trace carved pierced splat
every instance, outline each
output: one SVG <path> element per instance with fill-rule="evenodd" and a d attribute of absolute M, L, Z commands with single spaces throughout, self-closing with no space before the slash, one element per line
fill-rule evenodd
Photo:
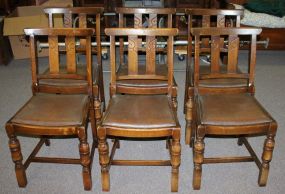
<path fill-rule="evenodd" d="M 141 28 L 142 26 L 142 14 L 134 14 L 134 28 Z"/>
<path fill-rule="evenodd" d="M 218 15 L 217 18 L 217 27 L 225 27 L 225 16 L 223 15 Z"/>
<path fill-rule="evenodd" d="M 157 26 L 157 14 L 149 14 L 149 28 L 156 28 Z"/>
<path fill-rule="evenodd" d="M 72 14 L 71 13 L 67 13 L 65 14 L 64 15 L 64 27 L 69 27 L 69 28 L 73 27 L 72 16 Z M 50 27 L 52 27 L 51 25 Z"/>
<path fill-rule="evenodd" d="M 204 15 L 202 18 L 202 27 L 210 27 L 210 15 Z"/>

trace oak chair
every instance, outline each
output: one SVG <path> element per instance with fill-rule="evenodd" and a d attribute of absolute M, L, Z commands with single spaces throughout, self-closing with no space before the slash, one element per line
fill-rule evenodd
<path fill-rule="evenodd" d="M 44 11 L 48 15 L 49 21 L 49 27 L 54 28 L 52 27 L 57 27 L 62 24 L 57 22 L 59 16 L 63 18 L 63 27 L 72 28 L 94 28 L 96 32 L 92 38 L 92 40 L 95 45 L 92 45 L 92 54 L 96 54 L 97 63 L 94 69 L 94 79 L 98 79 L 97 82 L 99 86 L 99 96 L 103 106 L 103 110 L 105 110 L 105 98 L 104 91 L 103 76 L 102 59 L 101 52 L 102 54 L 101 41 L 101 15 L 103 14 L 104 8 L 102 7 L 71 7 L 67 8 L 45 8 Z M 83 51 L 80 53 L 84 52 L 86 41 L 83 39 L 79 39 L 80 47 L 78 45 L 77 49 Z M 94 90 L 95 93 L 98 90 Z"/>
<path fill-rule="evenodd" d="M 173 78 L 173 37 L 179 33 L 177 29 L 170 28 L 166 29 L 144 28 L 135 29 L 133 28 L 107 28 L 105 31 L 106 35 L 110 36 L 110 55 L 111 77 L 110 89 L 111 97 L 106 111 L 98 128 L 98 140 L 99 160 L 101 165 L 102 187 L 103 191 L 110 191 L 110 179 L 109 170 L 111 165 L 156 166 L 172 166 L 171 191 L 178 191 L 178 178 L 181 153 L 180 140 L 180 127 L 177 117 L 175 108 L 171 100 L 172 96 Z M 120 160 L 114 159 L 115 152 L 119 145 L 119 139 L 146 140 L 165 140 L 166 138 L 171 160 Z M 128 70 L 126 74 L 118 74 L 115 69 L 119 65 L 116 61 L 116 55 L 115 38 L 125 36 L 128 38 Z M 168 86 L 164 87 L 156 86 L 155 93 L 149 94 L 148 91 L 138 90 L 133 87 L 130 91 L 120 85 L 120 81 L 129 79 L 144 80 L 165 80 Z M 156 62 L 155 57 L 156 41 L 152 40 L 162 36 L 167 38 L 167 63 L 168 71 L 167 75 L 158 73 L 155 68 Z M 145 36 L 147 41 L 145 49 L 146 53 L 146 69 L 142 70 L 138 68 L 138 39 Z M 107 138 L 113 138 L 115 139 L 110 156 Z"/>
<path fill-rule="evenodd" d="M 192 62 L 192 54 L 194 50 L 192 43 L 192 38 L 191 29 L 198 27 L 206 28 L 209 27 L 216 27 L 220 28 L 231 27 L 240 27 L 240 19 L 243 14 L 243 10 L 238 10 L 208 9 L 186 9 L 185 12 L 188 16 L 188 39 L 187 56 L 185 89 L 184 100 L 184 110 L 186 122 L 185 135 L 185 144 L 192 146 L 193 138 L 191 141 L 191 134 L 190 134 L 192 122 L 192 108 L 194 92 L 194 74 Z M 208 37 L 204 37 L 201 41 L 201 47 L 200 51 L 204 54 L 202 56 L 206 55 L 210 57 L 209 59 L 211 60 L 210 51 L 210 43 Z M 225 46 L 220 53 L 224 64 L 228 64 L 227 53 L 227 49 Z M 227 80 L 230 82 L 226 84 L 223 82 L 215 82 L 218 80 L 212 80 L 211 84 L 213 88 L 213 83 L 214 81 L 217 87 L 227 87 L 227 85 L 230 85 L 232 80 Z M 200 72 L 205 73 L 209 72 L 210 66 L 205 64 L 204 66 L 200 67 Z M 226 65 L 221 65 L 221 68 L 226 69 Z M 222 36 L 221 41 L 227 41 Z"/>
<path fill-rule="evenodd" d="M 195 132 L 194 155 L 193 160 L 194 164 L 193 181 L 193 189 L 200 189 L 202 173 L 202 165 L 212 163 L 250 162 L 254 161 L 259 169 L 258 185 L 265 186 L 267 181 L 269 170 L 269 164 L 271 160 L 275 142 L 274 139 L 277 129 L 277 123 L 261 105 L 254 96 L 254 80 L 256 60 L 256 37 L 262 30 L 258 28 L 192 28 L 191 31 L 195 39 L 194 76 L 195 97 L 194 110 Z M 204 157 L 204 153 L 205 147 L 204 138 L 209 136 L 225 138 L 228 137 L 238 138 L 238 145 L 245 145 L 250 155 L 248 156 L 226 157 L 214 157 L 208 158 Z M 250 36 L 251 40 L 248 65 L 241 70 L 237 67 L 242 65 L 238 63 L 239 42 L 242 36 Z M 203 74 L 200 71 L 201 67 L 200 58 L 202 46 L 201 41 L 205 37 L 209 37 L 211 44 L 210 54 L 211 54 L 210 72 Z M 261 161 L 249 143 L 247 138 L 262 135 L 266 136 Z M 227 44 L 228 63 L 226 69 L 220 68 L 220 53 L 224 49 L 224 44 Z M 225 84 L 225 87 L 216 87 L 215 81 L 219 81 Z M 221 42 L 221 38 L 227 38 L 227 43 Z M 233 80 L 228 84 L 228 79 Z"/>
<path fill-rule="evenodd" d="M 25 187 L 27 183 L 26 173 L 25 172 L 31 162 L 46 163 L 81 164 L 84 188 L 86 190 L 90 190 L 92 186 L 91 173 L 91 169 L 93 157 L 97 143 L 97 139 L 95 113 L 93 106 L 92 68 L 91 53 L 91 37 L 94 33 L 94 29 L 82 29 L 60 28 L 55 29 L 49 28 L 43 29 L 25 29 L 25 34 L 30 37 L 31 64 L 32 74 L 32 87 L 33 95 L 28 101 L 6 124 L 6 131 L 9 138 L 9 145 L 13 161 L 15 164 L 15 171 L 19 187 Z M 50 138 L 54 137 L 58 138 L 77 137 L 79 140 L 79 150 L 80 158 L 36 157 L 43 144 L 50 146 Z M 38 64 L 36 53 L 37 49 L 37 39 L 44 36 L 48 37 L 49 51 L 49 72 L 45 73 L 41 72 L 40 67 L 44 64 Z M 17 135 L 27 136 L 33 138 L 40 138 L 39 142 L 24 163 L 22 163 L 23 157 L 21 151 L 20 144 Z M 84 52 L 86 57 L 86 64 L 85 72 L 78 71 L 75 54 L 77 45 L 75 40 L 77 37 L 86 39 L 86 48 Z M 66 56 L 67 54 L 66 64 L 60 64 L 59 57 L 59 51 L 58 40 L 65 37 Z M 87 130 L 89 117 L 90 118 L 93 137 L 91 152 L 87 140 Z M 57 84 L 52 85 L 49 83 L 69 83 L 62 87 Z M 54 79 L 54 82 L 49 81 Z"/>
<path fill-rule="evenodd" d="M 133 28 L 172 28 L 173 16 L 177 10 L 174 8 L 133 8 L 117 7 L 115 10 L 119 17 L 119 28 L 126 28 L 124 27 Z M 160 87 L 167 87 L 167 83 L 162 80 L 121 80 L 120 85 L 126 87 L 127 90 L 131 87 L 136 88 L 136 90 L 140 89 L 146 92 L 146 89 L 151 92 L 155 90 L 156 86 L 160 85 Z M 164 54 L 167 52 L 163 45 L 161 47 L 156 49 L 158 62 L 156 67 L 157 71 L 161 74 L 167 74 L 167 67 L 165 63 Z M 120 53 L 119 57 L 121 65 L 118 68 L 118 74 L 126 74 L 127 70 L 127 60 L 125 60 L 124 53 L 128 50 L 124 45 L 124 37 L 119 37 L 120 45 Z M 144 42 L 149 41 L 153 41 L 156 39 L 153 37 L 148 37 L 148 41 L 144 38 L 138 38 L 138 50 L 140 54 L 139 61 L 139 71 L 145 69 L 145 65 L 140 62 L 140 58 L 145 52 Z M 173 102 L 177 108 L 176 97 L 177 99 L 177 85 L 174 79 L 173 92 Z M 164 42 L 162 37 L 158 41 Z"/>

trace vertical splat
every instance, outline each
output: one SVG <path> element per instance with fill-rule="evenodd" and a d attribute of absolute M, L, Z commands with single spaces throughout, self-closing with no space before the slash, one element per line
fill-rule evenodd
<path fill-rule="evenodd" d="M 142 14 L 134 14 L 134 28 L 141 28 L 142 26 Z"/>
<path fill-rule="evenodd" d="M 147 36 L 146 39 L 146 73 L 149 74 L 155 74 L 155 66 L 156 50 L 156 40 L 154 36 Z"/>
<path fill-rule="evenodd" d="M 212 36 L 211 39 L 211 73 L 218 73 L 220 68 L 220 36 Z"/>
<path fill-rule="evenodd" d="M 217 15 L 217 27 L 225 27 L 225 16 L 223 15 Z"/>
<path fill-rule="evenodd" d="M 75 52 L 76 54 L 75 49 L 76 48 L 75 41 L 75 37 L 69 37 L 68 35 L 65 39 L 66 49 L 66 54 L 67 68 L 67 72 L 70 73 L 76 73 L 76 63 Z"/>
<path fill-rule="evenodd" d="M 147 36 L 146 39 L 146 73 L 149 74 L 155 74 L 155 64 L 156 50 L 155 52 L 156 44 L 156 38 L 153 36 Z M 157 28 L 157 14 L 149 14 L 149 28 Z"/>
<path fill-rule="evenodd" d="M 79 28 L 87 28 L 87 15 L 83 13 L 80 13 L 79 16 Z M 86 44 L 86 40 L 84 39 L 80 39 L 80 45 L 84 48 Z"/>
<path fill-rule="evenodd" d="M 157 14 L 149 14 L 149 22 L 148 27 L 151 28 L 157 28 Z"/>
<path fill-rule="evenodd" d="M 49 52 L 50 68 L 50 72 L 51 74 L 55 74 L 59 73 L 59 56 L 58 41 L 58 37 L 56 36 L 49 36 L 49 41 L 48 39 L 49 47 Z"/>
<path fill-rule="evenodd" d="M 210 15 L 203 15 L 202 18 L 202 27 L 210 27 Z M 208 48 L 209 46 L 210 48 L 209 42 L 209 38 L 204 38 L 200 41 L 202 41 L 202 44 L 203 46 Z"/>
<path fill-rule="evenodd" d="M 210 27 L 210 15 L 203 15 L 202 20 L 202 27 Z"/>
<path fill-rule="evenodd" d="M 83 13 L 80 13 L 79 16 L 79 28 L 87 28 L 87 15 Z"/>
<path fill-rule="evenodd" d="M 229 42 L 228 47 L 228 62 L 227 69 L 228 73 L 236 73 L 237 71 L 238 56 L 239 46 L 239 39 L 238 37 L 233 35 L 229 35 L 228 42 Z"/>
<path fill-rule="evenodd" d="M 70 13 L 65 13 L 64 16 L 64 27 L 68 28 L 72 28 L 73 27 L 72 18 L 72 14 Z"/>
<path fill-rule="evenodd" d="M 138 42 L 137 43 L 138 37 L 136 36 L 128 36 L 128 44 L 129 42 L 128 51 L 128 74 L 131 75 L 137 75 L 138 73 Z"/>

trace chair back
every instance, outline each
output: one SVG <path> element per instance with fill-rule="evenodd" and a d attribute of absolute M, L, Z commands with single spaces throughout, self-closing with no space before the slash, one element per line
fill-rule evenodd
<path fill-rule="evenodd" d="M 171 94 L 171 89 L 173 85 L 173 39 L 176 34 L 177 36 L 178 30 L 175 28 L 137 28 L 139 29 L 131 28 L 109 28 L 105 29 L 105 34 L 110 36 L 110 54 L 111 76 L 111 94 L 115 94 L 120 88 L 117 82 L 121 80 L 166 80 L 168 84 L 168 87 L 161 89 L 158 88 L 157 93 L 166 93 Z M 117 74 L 117 69 L 120 65 L 116 63 L 116 55 L 115 38 L 117 37 L 126 37 L 128 42 L 127 51 L 128 59 L 128 63 L 126 64 L 128 69 L 124 75 L 120 74 Z M 167 59 L 167 64 L 168 74 L 160 74 L 156 70 L 156 53 L 159 49 L 157 40 L 159 37 L 163 37 L 167 39 Z M 146 41 L 143 47 L 146 53 L 145 66 L 145 70 L 141 72 L 139 71 L 138 52 L 139 50 L 138 39 L 145 38 Z M 119 91 L 122 93 L 136 93 L 139 92 L 135 90 L 130 91 L 126 89 L 123 91 Z"/>
<path fill-rule="evenodd" d="M 195 27 L 240 27 L 240 22 L 241 18 L 244 14 L 244 10 L 238 9 L 186 9 L 185 12 L 188 16 L 188 23 L 190 28 Z"/>
<path fill-rule="evenodd" d="M 115 11 L 119 16 L 119 27 L 121 28 L 125 27 L 144 28 L 155 28 L 166 27 L 171 28 L 172 26 L 172 16 L 176 13 L 176 9 L 174 8 L 127 8 L 119 7 L 115 9 Z M 126 18 L 128 17 L 133 17 L 133 22 L 127 22 Z M 159 22 L 163 20 L 159 20 L 163 18 L 164 18 L 166 17 L 165 25 L 163 25 L 163 22 Z M 131 26 L 127 24 L 132 24 Z"/>
<path fill-rule="evenodd" d="M 175 14 L 176 10 L 175 8 L 133 8 L 117 7 L 116 9 L 115 7 L 115 11 L 119 16 L 119 28 L 127 28 L 125 27 L 132 28 L 164 28 L 162 27 L 172 28 L 172 23 L 173 15 Z M 124 58 L 123 60 L 123 56 L 124 44 L 123 46 L 124 39 L 120 37 L 120 48 L 121 52 L 120 59 L 120 64 L 123 64 Z M 139 48 L 142 47 L 141 42 L 146 40 L 138 39 L 139 47 Z"/>
<path fill-rule="evenodd" d="M 223 87 L 224 92 L 249 92 L 254 90 L 254 76 L 256 60 L 256 39 L 257 35 L 261 33 L 262 30 L 259 28 L 192 28 L 191 33 L 195 39 L 195 46 L 194 69 L 194 86 L 198 88 L 199 92 L 220 92 L 221 89 L 213 87 L 211 88 L 203 88 L 203 83 L 207 82 L 210 83 L 212 79 L 220 79 L 224 80 L 229 79 L 244 79 L 247 83 L 243 86 L 230 85 L 224 89 Z M 249 62 L 245 71 L 242 67 L 238 68 L 238 59 L 240 40 L 241 36 L 250 36 L 251 38 L 249 57 Z M 199 73 L 200 65 L 200 56 L 203 51 L 203 46 L 201 40 L 205 37 L 209 39 L 210 47 L 210 72 L 203 74 Z M 221 68 L 220 53 L 227 51 L 228 62 L 226 68 L 227 69 Z M 220 41 L 224 39 L 228 41 Z"/>
<path fill-rule="evenodd" d="M 30 42 L 31 63 L 32 67 L 32 84 L 34 92 L 61 93 L 87 93 L 92 94 L 92 72 L 91 49 L 91 37 L 94 33 L 94 29 L 82 28 L 72 29 L 74 28 L 46 28 L 42 29 L 25 29 L 25 34 L 29 36 Z M 40 70 L 36 53 L 37 47 L 36 41 L 40 37 L 48 37 L 49 51 L 49 65 L 48 72 L 40 72 Z M 76 38 L 83 38 L 86 40 L 86 44 L 84 52 L 86 67 L 82 70 L 87 72 L 81 72 L 77 68 L 80 65 L 76 59 L 76 53 L 79 51 L 76 49 L 79 45 Z M 66 54 L 66 64 L 61 64 L 60 55 L 60 48 L 65 50 Z M 66 83 L 70 83 L 68 88 L 65 83 L 65 87 L 60 87 L 60 82 L 64 82 L 67 81 Z M 47 82 L 51 83 L 50 80 L 54 80 L 56 84 L 44 84 Z M 59 40 L 64 40 L 63 42 L 59 42 Z"/>
<path fill-rule="evenodd" d="M 188 63 L 191 63 L 192 57 L 192 42 L 191 29 L 195 27 L 217 27 L 221 28 L 228 27 L 240 27 L 240 22 L 241 18 L 244 14 L 244 10 L 234 9 L 227 9 L 229 10 L 223 9 L 186 9 L 185 12 L 188 16 L 188 50 L 187 48 L 188 56 Z M 206 38 L 202 40 L 204 47 L 209 47 L 209 39 Z"/>
<path fill-rule="evenodd" d="M 56 21 L 55 18 L 60 17 L 64 19 L 63 23 L 63 27 L 72 28 L 94 28 L 96 31 L 96 47 L 92 47 L 92 52 L 99 53 L 101 53 L 101 20 L 100 18 L 103 13 L 104 9 L 103 7 L 70 7 L 68 8 L 45 8 L 44 11 L 48 15 L 49 21 L 49 26 L 50 28 L 57 27 Z M 101 54 L 97 54 L 97 63 L 101 65 L 102 61 Z M 84 49 L 84 45 L 86 44 L 84 39 L 80 39 L 80 43 L 82 47 L 81 49 Z"/>

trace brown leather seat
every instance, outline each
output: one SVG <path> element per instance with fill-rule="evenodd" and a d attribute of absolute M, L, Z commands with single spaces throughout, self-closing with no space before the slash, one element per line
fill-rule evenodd
<path fill-rule="evenodd" d="M 144 128 L 142 129 L 148 128 L 152 129 L 154 128 L 169 127 L 173 127 L 177 126 L 174 114 L 170 104 L 171 100 L 165 95 L 114 95 L 110 101 L 101 125 L 109 126 L 113 126 L 129 128 Z"/>
<path fill-rule="evenodd" d="M 74 95 L 67 95 L 45 94 L 37 94 L 30 99 L 20 110 L 13 118 L 10 122 L 22 124 L 41 126 L 63 126 L 82 125 L 85 118 L 82 117 L 82 115 L 87 115 L 88 111 L 88 95 L 82 94 Z"/>
<path fill-rule="evenodd" d="M 232 125 L 251 125 L 264 123 L 268 123 L 272 122 L 272 118 L 268 116 L 268 114 L 257 101 L 254 97 L 249 94 L 244 93 L 242 94 L 222 94 L 210 95 L 212 94 L 204 95 L 200 95 L 198 98 L 198 103 L 199 108 L 198 109 L 200 114 L 201 124 L 210 125 L 223 125 L 227 126 Z"/>

